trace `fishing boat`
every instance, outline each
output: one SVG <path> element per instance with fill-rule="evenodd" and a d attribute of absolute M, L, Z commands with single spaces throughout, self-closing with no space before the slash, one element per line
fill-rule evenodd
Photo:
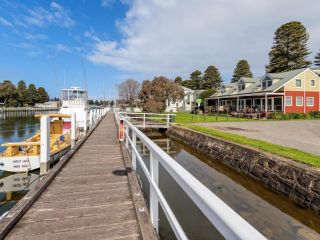
<path fill-rule="evenodd" d="M 35 135 L 28 139 L 23 142 L 15 142 L 5 143 L 1 145 L 7 149 L 0 153 L 0 170 L 12 172 L 28 172 L 40 168 L 40 132 L 38 131 Z M 50 129 L 50 162 L 56 161 L 70 150 L 71 144 L 70 131 L 71 127 L 65 119 L 70 119 L 70 115 L 57 113 L 55 114 L 47 114 L 51 118 Z M 36 115 L 36 117 L 40 117 L 43 115 Z"/>
<path fill-rule="evenodd" d="M 60 98 L 61 100 L 61 104 L 60 113 L 63 114 L 71 115 L 73 113 L 77 114 L 76 115 L 77 126 L 81 132 L 86 132 L 89 125 L 89 110 L 88 95 L 86 90 L 79 87 L 70 87 L 72 88 L 68 88 L 62 89 Z M 69 120 L 69 124 L 71 124 L 70 122 Z"/>

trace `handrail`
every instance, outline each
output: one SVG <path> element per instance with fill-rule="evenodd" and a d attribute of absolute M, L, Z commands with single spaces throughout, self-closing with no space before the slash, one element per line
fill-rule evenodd
<path fill-rule="evenodd" d="M 126 112 L 118 112 L 118 113 L 122 118 L 135 120 L 137 122 L 142 122 L 142 125 L 135 125 L 143 128 L 150 127 L 156 125 L 157 127 L 161 126 L 168 128 L 170 124 L 173 120 L 172 116 L 175 116 L 176 114 L 156 113 L 144 113 Z M 147 122 L 146 123 L 147 120 L 151 120 Z"/>
<path fill-rule="evenodd" d="M 137 159 L 150 185 L 150 212 L 152 223 L 158 232 L 158 202 L 160 203 L 169 222 L 175 234 L 178 239 L 188 239 L 186 235 L 158 186 L 158 177 L 159 163 L 163 166 L 170 175 L 197 206 L 219 232 L 227 239 L 240 239 L 253 240 L 266 239 L 261 233 L 252 226 L 198 180 L 173 159 L 157 145 L 127 119 L 123 118 L 117 111 L 115 114 L 117 124 L 119 125 L 120 119 L 123 120 L 125 127 L 125 145 L 129 150 L 129 144 L 132 150 L 131 154 L 133 169 L 136 170 L 136 161 Z M 150 172 L 136 148 L 136 143 L 137 137 L 145 145 L 150 152 Z M 130 137 L 129 130 L 131 130 L 131 139 Z"/>

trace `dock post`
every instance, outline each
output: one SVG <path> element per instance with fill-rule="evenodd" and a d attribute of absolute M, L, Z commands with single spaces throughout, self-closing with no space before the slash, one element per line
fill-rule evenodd
<path fill-rule="evenodd" d="M 76 113 L 72 113 L 71 116 L 71 147 L 72 149 L 75 145 L 76 139 Z"/>
<path fill-rule="evenodd" d="M 135 171 L 136 169 L 136 154 L 134 150 L 135 148 L 136 150 L 136 140 L 137 142 L 136 134 L 133 130 L 132 132 L 132 166 Z"/>
<path fill-rule="evenodd" d="M 157 195 L 151 183 L 150 185 L 150 215 L 151 221 L 158 234 L 159 230 L 159 226 L 158 224 L 159 216 L 158 218 L 159 210 Z M 158 185 L 159 183 L 158 178 L 159 180 L 159 162 L 157 158 L 154 155 L 152 151 L 150 151 L 150 174 L 153 181 Z"/>
<path fill-rule="evenodd" d="M 90 130 L 92 128 L 93 124 L 93 120 L 92 109 L 90 109 L 89 112 L 89 120 Z"/>
<path fill-rule="evenodd" d="M 49 168 L 50 154 L 50 118 L 47 116 L 41 116 L 40 125 L 41 123 L 40 128 L 41 133 L 40 136 L 40 175 L 44 175 L 48 172 Z"/>

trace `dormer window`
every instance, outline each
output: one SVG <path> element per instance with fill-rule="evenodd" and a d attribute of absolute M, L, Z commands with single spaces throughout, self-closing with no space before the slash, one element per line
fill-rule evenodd
<path fill-rule="evenodd" d="M 272 79 L 269 77 L 265 77 L 262 81 L 262 90 L 266 90 L 265 89 L 270 87 L 271 85 L 272 87 Z"/>
<path fill-rule="evenodd" d="M 225 86 L 221 86 L 220 91 L 222 93 L 226 92 L 226 90 Z"/>
<path fill-rule="evenodd" d="M 238 86 L 238 90 L 239 92 L 244 90 L 245 88 L 245 83 L 243 81 L 239 81 Z"/>

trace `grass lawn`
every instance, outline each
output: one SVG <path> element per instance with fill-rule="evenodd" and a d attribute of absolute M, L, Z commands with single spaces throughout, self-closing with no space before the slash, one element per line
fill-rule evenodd
<path fill-rule="evenodd" d="M 195 125 L 189 124 L 180 124 L 184 127 L 189 128 L 196 131 L 217 137 L 232 141 L 233 142 L 238 143 L 249 146 L 271 153 L 281 156 L 316 167 L 320 167 L 320 156 L 305 152 L 299 150 L 278 145 L 270 143 L 265 141 L 249 138 L 235 134 L 225 132 L 210 128 L 203 127 Z"/>
<path fill-rule="evenodd" d="M 239 121 L 258 121 L 256 120 L 241 118 L 233 117 L 229 115 L 229 116 L 225 114 L 219 114 L 218 116 L 206 115 L 205 116 L 202 114 L 199 115 L 187 113 L 175 113 L 176 115 L 175 122 L 178 123 L 197 123 L 198 121 L 198 116 L 199 118 L 199 122 L 214 122 Z"/>

